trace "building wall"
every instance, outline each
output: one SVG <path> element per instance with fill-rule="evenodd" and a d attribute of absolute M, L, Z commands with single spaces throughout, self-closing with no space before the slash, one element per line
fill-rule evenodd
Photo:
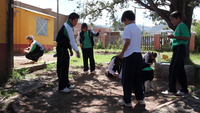
<path fill-rule="evenodd" d="M 6 62 L 7 58 L 5 57 L 7 57 L 6 48 L 6 36 L 7 38 L 6 33 L 6 26 L 7 20 L 6 22 L 7 16 L 7 10 L 6 12 L 7 6 L 7 0 L 0 0 L 0 9 L 1 13 L 0 24 L 0 53 L 1 57 L 0 58 L 0 79 L 1 79 L 0 81 L 2 81 L 2 78 L 4 78 L 6 74 L 6 66 L 7 68 Z"/>
<path fill-rule="evenodd" d="M 45 15 L 37 13 L 36 13 L 26 10 L 16 7 L 15 6 L 14 13 L 14 33 L 13 37 L 14 45 L 14 52 L 17 53 L 23 53 L 23 49 L 27 47 L 28 45 L 26 38 L 26 36 L 31 35 L 33 35 L 36 41 L 37 41 L 43 46 L 45 50 L 52 50 L 53 48 L 54 42 L 53 44 L 54 36 L 54 18 L 50 16 Z M 45 36 L 37 35 L 36 32 L 37 18 L 41 18 L 47 20 L 47 36 Z"/>

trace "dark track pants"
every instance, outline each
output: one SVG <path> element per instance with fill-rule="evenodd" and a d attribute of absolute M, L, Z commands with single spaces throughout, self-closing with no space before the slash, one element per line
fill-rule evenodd
<path fill-rule="evenodd" d="M 142 69 L 143 65 L 142 61 L 142 57 L 141 53 L 134 53 L 129 56 L 124 58 L 123 57 L 123 62 L 122 80 L 123 90 L 124 94 L 123 99 L 125 102 L 126 103 L 130 103 L 131 101 L 132 88 L 134 90 L 136 98 L 136 100 L 143 100 L 144 98 L 144 87 L 142 83 Z"/>
<path fill-rule="evenodd" d="M 26 58 L 34 61 L 37 62 L 38 58 L 42 56 L 44 51 L 40 51 L 42 52 L 34 53 L 31 52 L 26 55 Z"/>
<path fill-rule="evenodd" d="M 153 70 L 149 71 L 142 71 L 142 79 L 143 85 L 145 81 L 148 81 L 146 80 L 152 81 L 154 77 L 154 71 Z"/>
<path fill-rule="evenodd" d="M 85 48 L 87 49 L 82 48 L 83 59 L 84 67 L 84 71 L 88 71 L 88 59 L 89 57 L 90 65 L 90 70 L 91 72 L 95 70 L 95 63 L 94 59 L 93 48 Z"/>
<path fill-rule="evenodd" d="M 184 61 L 186 54 L 186 49 L 185 45 L 181 44 L 182 45 L 175 46 L 173 49 L 173 54 L 172 59 L 170 64 L 169 73 L 169 87 L 168 91 L 176 93 L 177 92 L 176 85 L 177 79 L 179 83 L 182 88 L 181 91 L 187 93 L 188 93 L 187 84 L 187 78 L 186 73 L 184 67 Z"/>
<path fill-rule="evenodd" d="M 68 77 L 69 63 L 69 59 L 70 59 L 68 51 L 68 49 L 62 45 L 57 44 L 57 49 L 56 47 L 57 53 L 57 73 L 59 81 L 59 85 L 58 90 L 62 90 L 66 87 L 69 87 L 70 85 Z"/>

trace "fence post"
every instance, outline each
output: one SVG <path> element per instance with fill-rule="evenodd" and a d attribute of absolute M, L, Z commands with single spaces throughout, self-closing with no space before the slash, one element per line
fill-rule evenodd
<path fill-rule="evenodd" d="M 160 50 L 160 34 L 154 34 L 154 49 L 156 50 Z"/>
<path fill-rule="evenodd" d="M 191 34 L 190 43 L 189 51 L 190 49 L 190 51 L 194 51 L 195 47 L 195 34 Z"/>
<path fill-rule="evenodd" d="M 101 35 L 102 47 L 105 48 L 106 46 L 106 35 L 104 34 L 102 35 Z"/>

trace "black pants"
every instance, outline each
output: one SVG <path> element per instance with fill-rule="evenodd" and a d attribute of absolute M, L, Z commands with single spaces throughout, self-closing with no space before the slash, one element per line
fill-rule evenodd
<path fill-rule="evenodd" d="M 132 89 L 134 90 L 136 98 L 136 100 L 143 100 L 144 98 L 144 87 L 142 83 L 142 69 L 143 65 L 142 61 L 142 57 L 141 53 L 134 53 L 129 56 L 124 58 L 123 59 L 122 70 L 123 68 L 122 75 L 122 80 L 123 90 L 124 94 L 123 99 L 125 102 L 126 103 L 130 103 L 131 101 L 131 97 Z"/>
<path fill-rule="evenodd" d="M 26 55 L 26 58 L 34 61 L 37 62 L 38 58 L 42 56 L 44 52 L 45 51 L 41 51 L 37 53 L 35 53 L 31 52 Z"/>
<path fill-rule="evenodd" d="M 148 81 L 146 80 L 152 81 L 154 77 L 154 71 L 153 70 L 149 71 L 142 71 L 142 77 L 143 85 L 145 81 Z"/>
<path fill-rule="evenodd" d="M 82 48 L 83 59 L 84 67 L 84 71 L 88 71 L 88 59 L 89 57 L 90 65 L 90 70 L 91 72 L 95 70 L 95 63 L 94 59 L 93 48 L 85 48 L 87 49 Z"/>
<path fill-rule="evenodd" d="M 184 61 L 186 54 L 186 49 L 185 45 L 181 44 L 182 45 L 175 46 L 173 49 L 173 54 L 172 59 L 170 64 L 169 73 L 169 91 L 172 92 L 176 93 L 177 92 L 176 85 L 177 79 L 179 83 L 182 88 L 181 91 L 187 93 L 188 93 L 187 84 L 187 80 L 186 73 L 184 67 Z"/>
<path fill-rule="evenodd" d="M 118 74 L 120 74 L 121 68 L 121 66 L 119 65 L 114 65 L 112 70 L 115 72 L 116 72 L 117 70 Z M 106 74 L 108 77 L 113 77 L 113 75 L 108 71 Z"/>
<path fill-rule="evenodd" d="M 70 59 L 67 47 L 66 47 L 63 45 L 58 43 L 57 46 L 56 51 L 57 49 L 57 73 L 59 81 L 59 85 L 58 90 L 63 90 L 65 87 L 69 87 L 70 85 L 68 76 L 69 64 L 69 59 Z"/>

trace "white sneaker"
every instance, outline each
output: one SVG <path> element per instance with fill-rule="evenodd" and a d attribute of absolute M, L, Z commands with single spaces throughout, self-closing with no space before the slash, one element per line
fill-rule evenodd
<path fill-rule="evenodd" d="M 88 71 L 84 71 L 83 74 L 88 74 Z"/>
<path fill-rule="evenodd" d="M 166 91 L 162 91 L 161 93 L 167 95 L 174 95 L 174 93 L 173 92 L 169 92 L 167 89 Z"/>
<path fill-rule="evenodd" d="M 185 95 L 186 93 L 179 90 L 176 94 L 176 95 L 181 96 Z"/>
<path fill-rule="evenodd" d="M 74 85 L 70 85 L 69 88 L 70 89 L 74 89 L 76 87 Z"/>
<path fill-rule="evenodd" d="M 153 90 L 153 91 L 157 91 L 157 86 L 156 86 L 154 81 L 152 80 L 150 83 L 150 88 L 154 89 Z"/>
<path fill-rule="evenodd" d="M 146 80 L 144 84 L 145 88 L 145 93 L 151 92 L 150 91 L 150 81 L 148 79 L 147 82 Z"/>
<path fill-rule="evenodd" d="M 145 105 L 145 101 L 143 100 L 138 100 L 138 103 L 141 105 Z"/>
<path fill-rule="evenodd" d="M 95 74 L 97 72 L 95 70 L 91 72 L 91 74 Z"/>
<path fill-rule="evenodd" d="M 118 102 L 119 105 L 128 107 L 132 107 L 132 103 L 125 103 L 123 99 L 120 99 Z"/>
<path fill-rule="evenodd" d="M 70 92 L 70 89 L 66 87 L 66 89 L 65 87 L 62 91 L 61 89 L 60 92 L 66 93 Z"/>

